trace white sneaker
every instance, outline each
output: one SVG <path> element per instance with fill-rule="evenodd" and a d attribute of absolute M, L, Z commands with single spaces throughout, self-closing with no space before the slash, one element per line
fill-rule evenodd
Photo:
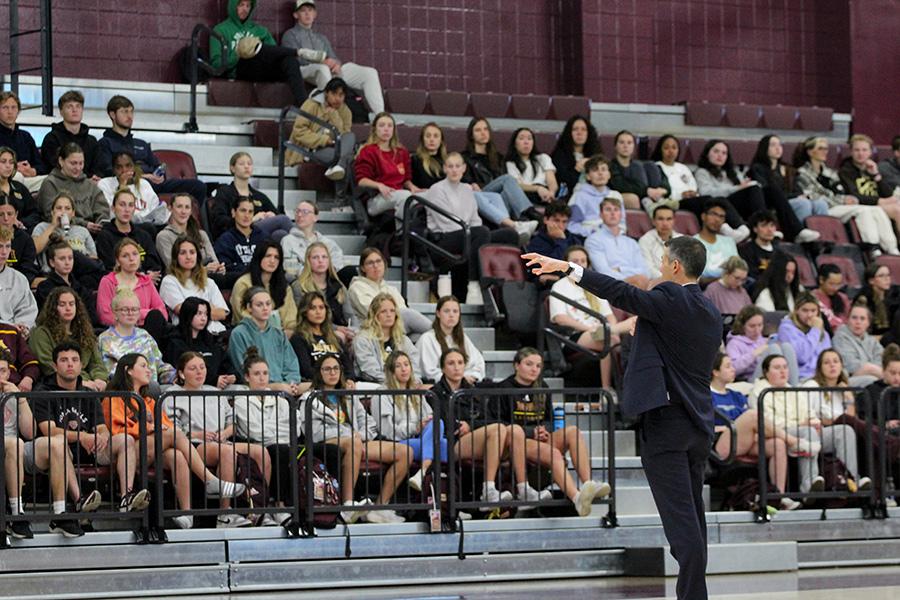
<path fill-rule="evenodd" d="M 805 438 L 798 438 L 797 444 L 788 448 L 788 457 L 808 457 L 817 456 L 821 450 L 821 443 L 817 441 L 812 441 Z"/>
<path fill-rule="evenodd" d="M 365 514 L 364 511 L 354 510 L 347 510 L 340 512 L 343 519 L 348 525 L 356 522 Z M 366 499 L 358 501 L 348 501 L 344 502 L 343 506 L 352 508 L 364 506 L 371 504 L 371 500 Z"/>
<path fill-rule="evenodd" d="M 363 517 L 366 522 L 384 524 L 392 524 L 405 522 L 405 518 L 398 515 L 393 511 L 385 509 L 385 510 L 368 511 Z"/>
<path fill-rule="evenodd" d="M 275 521 L 276 525 L 281 525 L 292 517 L 292 514 L 287 512 L 280 513 L 276 513 L 272 514 L 271 518 Z"/>
<path fill-rule="evenodd" d="M 736 229 L 732 228 L 727 224 L 723 224 L 720 229 L 720 233 L 732 238 L 736 244 L 738 244 L 749 238 L 750 232 L 746 225 L 742 225 Z"/>
<path fill-rule="evenodd" d="M 610 490 L 609 485 L 604 483 L 602 484 L 592 481 L 588 481 L 583 483 L 581 488 L 573 500 L 573 503 L 579 516 L 584 517 L 591 515 L 592 504 L 595 497 L 608 495 Z"/>
<path fill-rule="evenodd" d="M 339 181 L 345 178 L 346 173 L 344 168 L 339 165 L 335 165 L 325 170 L 325 177 L 333 181 Z"/>
<path fill-rule="evenodd" d="M 225 515 L 220 515 L 217 519 L 216 528 L 231 528 L 248 527 L 252 525 L 251 521 L 242 515 L 236 514 L 229 514 Z"/>
<path fill-rule="evenodd" d="M 481 498 L 483 502 L 488 502 L 493 504 L 512 501 L 513 497 L 511 492 L 505 490 L 501 492 L 494 487 L 489 488 L 484 486 Z M 496 508 L 495 506 L 484 506 L 479 509 L 483 512 L 489 512 Z"/>
<path fill-rule="evenodd" d="M 780 504 L 780 509 L 783 510 L 790 511 L 795 510 L 801 507 L 802 503 L 787 497 L 781 499 Z"/>
<path fill-rule="evenodd" d="M 520 236 L 525 236 L 528 238 L 530 238 L 536 230 L 538 226 L 538 222 L 533 220 L 528 221 L 514 221 L 514 228 Z"/>
<path fill-rule="evenodd" d="M 321 50 L 316 50 L 304 48 L 299 48 L 297 51 L 297 56 L 307 61 L 315 63 L 322 63 L 327 56 L 326 52 Z"/>
<path fill-rule="evenodd" d="M 795 242 L 800 243 L 806 243 L 813 242 L 819 240 L 821 236 L 820 232 L 816 231 L 807 228 L 803 228 L 795 237 Z"/>
<path fill-rule="evenodd" d="M 270 527 L 277 526 L 280 524 L 270 513 L 264 514 L 259 522 L 259 527 Z"/>
<path fill-rule="evenodd" d="M 172 519 L 176 526 L 181 529 L 191 529 L 193 526 L 193 517 L 188 515 L 184 515 L 173 517 Z"/>
<path fill-rule="evenodd" d="M 484 301 L 479 281 L 469 281 L 465 303 L 473 305 L 484 305 Z"/>
<path fill-rule="evenodd" d="M 408 483 L 409 487 L 416 491 L 421 492 L 423 484 L 423 470 L 420 469 L 417 473 L 413 475 L 408 478 Z"/>
<path fill-rule="evenodd" d="M 777 230 L 774 233 L 774 237 L 777 239 L 782 240 L 784 237 L 783 231 Z"/>

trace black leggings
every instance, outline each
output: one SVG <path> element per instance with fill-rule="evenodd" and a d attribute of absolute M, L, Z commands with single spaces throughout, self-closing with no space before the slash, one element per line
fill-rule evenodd
<path fill-rule="evenodd" d="M 701 222 L 701 216 L 704 210 L 705 204 L 713 198 L 706 196 L 696 196 L 689 198 L 682 198 L 679 203 L 679 209 L 689 211 L 695 214 L 699 222 Z M 726 217 L 725 222 L 734 229 L 746 224 L 740 214 L 728 198 L 716 198 L 722 203 L 726 213 Z"/>
<path fill-rule="evenodd" d="M 452 282 L 452 292 L 461 302 L 465 301 L 469 281 L 478 281 L 480 277 L 480 269 L 479 248 L 488 243 L 510 244 L 514 246 L 518 245 L 518 233 L 514 230 L 505 226 L 490 232 L 484 225 L 469 228 L 470 242 L 470 253 L 467 261 L 450 267 Z M 459 253 L 463 250 L 464 240 L 462 229 L 447 233 L 432 234 L 432 239 L 442 248 L 454 254 Z M 441 257 L 436 256 L 435 261 L 442 269 L 450 263 Z"/>
<path fill-rule="evenodd" d="M 236 69 L 237 79 L 253 81 L 283 81 L 287 83 L 294 97 L 295 105 L 300 106 L 307 97 L 306 87 L 301 72 L 295 49 L 263 44 L 257 55 L 249 59 L 239 59 Z"/>

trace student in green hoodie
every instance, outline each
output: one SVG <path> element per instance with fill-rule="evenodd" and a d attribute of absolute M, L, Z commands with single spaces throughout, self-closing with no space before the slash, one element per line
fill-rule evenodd
<path fill-rule="evenodd" d="M 228 0 L 228 18 L 213 28 L 224 38 L 226 46 L 226 55 L 222 57 L 221 48 L 217 42 L 211 40 L 210 51 L 212 63 L 217 67 L 226 66 L 226 76 L 249 81 L 285 81 L 291 89 L 296 105 L 302 104 L 307 95 L 297 56 L 302 56 L 306 61 L 321 62 L 325 57 L 324 52 L 318 52 L 280 47 L 268 30 L 251 19 L 256 7 L 256 0 Z"/>

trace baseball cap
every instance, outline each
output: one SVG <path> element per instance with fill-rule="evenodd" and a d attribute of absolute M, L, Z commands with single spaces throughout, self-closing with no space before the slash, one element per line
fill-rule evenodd
<path fill-rule="evenodd" d="M 294 11 L 299 10 L 302 6 L 307 5 L 311 5 L 314 9 L 316 6 L 315 0 L 296 0 L 295 5 Z"/>

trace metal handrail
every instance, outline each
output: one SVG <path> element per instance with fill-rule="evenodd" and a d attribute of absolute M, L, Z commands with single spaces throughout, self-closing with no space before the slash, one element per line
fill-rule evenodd
<path fill-rule="evenodd" d="M 601 359 L 609 355 L 611 351 L 611 331 L 608 320 L 601 314 L 571 299 L 551 290 L 548 295 L 559 300 L 600 321 L 604 331 L 603 349 L 599 352 L 581 345 L 571 340 L 566 336 L 557 331 L 545 322 L 546 316 L 544 309 L 539 311 L 539 331 L 555 339 L 565 346 L 594 358 Z M 543 335 L 539 342 L 543 345 Z"/>
<path fill-rule="evenodd" d="M 464 263 L 469 257 L 471 244 L 467 223 L 458 216 L 450 212 L 445 208 L 430 201 L 422 196 L 412 194 L 406 200 L 404 204 L 402 226 L 402 252 L 401 275 L 401 294 L 405 299 L 407 295 L 410 236 L 430 250 L 447 259 L 453 265 Z M 415 202 L 426 207 L 449 219 L 461 227 L 464 235 L 463 248 L 459 255 L 451 253 L 422 235 L 410 229 L 411 221 L 411 207 Z"/>
<path fill-rule="evenodd" d="M 227 70 L 227 47 L 224 37 L 206 24 L 197 23 L 192 32 L 190 50 L 191 54 L 190 107 L 189 121 L 183 125 L 183 130 L 188 133 L 195 133 L 199 131 L 197 120 L 197 88 L 200 68 L 212 76 L 219 76 Z M 213 38 L 220 44 L 222 63 L 221 67 L 216 67 L 199 56 L 199 37 L 202 32 L 207 32 L 209 36 L 211 45 Z"/>
<path fill-rule="evenodd" d="M 40 27 L 34 29 L 19 31 L 18 0 L 10 0 L 9 8 L 10 12 L 10 31 L 9 35 L 10 63 L 10 88 L 13 93 L 19 95 L 19 74 L 39 70 L 41 71 L 41 78 L 42 114 L 46 116 L 53 116 L 53 60 L 51 0 L 40 0 Z M 40 33 L 41 63 L 39 67 L 19 68 L 19 37 Z"/>
<path fill-rule="evenodd" d="M 334 139 L 334 156 L 331 162 L 324 166 L 329 169 L 338 163 L 340 159 L 340 152 L 341 132 L 334 125 L 299 108 L 292 106 L 286 106 L 281 110 L 278 121 L 278 197 L 277 208 L 280 213 L 284 213 L 285 175 L 285 154 L 288 149 L 298 153 L 308 159 L 313 156 L 314 151 L 295 144 L 289 140 L 284 140 L 284 125 L 289 115 L 302 117 L 328 130 Z"/>

